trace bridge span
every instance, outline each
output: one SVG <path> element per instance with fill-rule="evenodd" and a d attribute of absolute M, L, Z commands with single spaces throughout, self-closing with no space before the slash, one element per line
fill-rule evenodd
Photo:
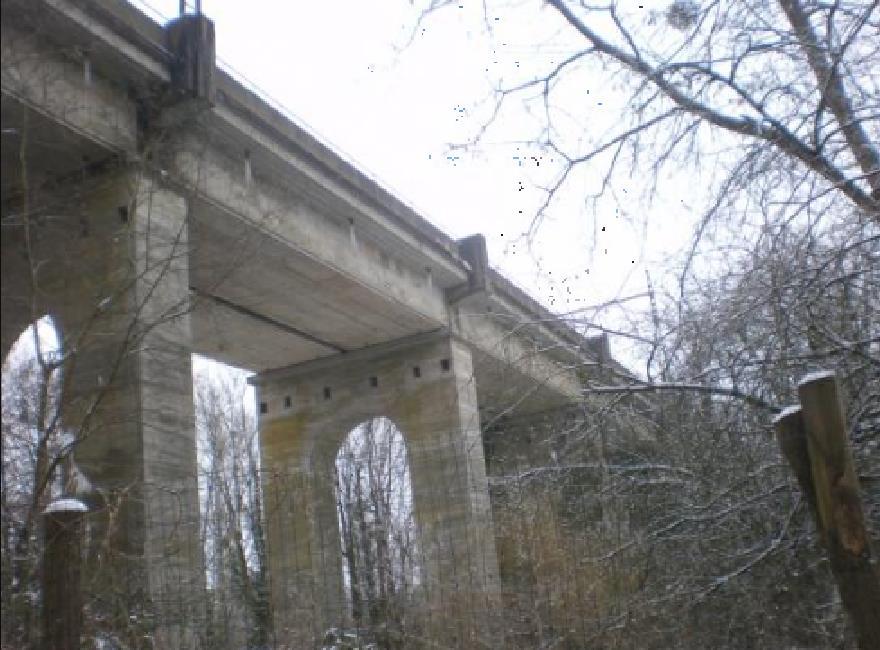
<path fill-rule="evenodd" d="M 194 592 L 205 588 L 197 532 L 198 510 L 190 353 L 194 352 L 252 371 L 258 394 L 264 475 L 298 476 L 300 488 L 280 497 L 274 484 L 265 488 L 281 516 L 270 519 L 268 543 L 276 626 L 294 628 L 306 593 L 326 598 L 322 624 L 331 625 L 343 579 L 320 586 L 314 568 L 325 530 L 336 528 L 330 468 L 342 436 L 365 418 L 386 415 L 402 425 L 410 449 L 418 525 L 439 574 L 457 573 L 471 592 L 489 591 L 498 579 L 480 431 L 488 418 L 545 409 L 579 399 L 581 372 L 608 356 L 602 340 L 582 337 L 491 267 L 481 234 L 456 241 L 216 65 L 213 23 L 203 15 L 186 15 L 161 26 L 120 0 L 4 0 L 2 7 L 2 343 L 4 357 L 22 330 L 46 313 L 62 334 L 62 416 L 77 463 L 104 495 L 106 509 L 124 492 L 111 536 L 126 577 L 126 608 L 149 599 L 166 638 L 184 638 L 198 613 L 166 595 L 170 582 Z M 290 535 L 311 539 L 311 551 L 284 552 Z M 426 485 L 449 487 L 442 503 L 432 499 Z M 174 542 L 186 530 L 197 542 Z M 438 582 L 426 565 L 425 580 Z"/>

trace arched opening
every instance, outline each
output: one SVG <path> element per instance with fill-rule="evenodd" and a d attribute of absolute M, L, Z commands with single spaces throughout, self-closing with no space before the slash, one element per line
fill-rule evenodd
<path fill-rule="evenodd" d="M 26 329 L 13 344 L 2 365 L 3 512 L 5 517 L 7 503 L 15 513 L 34 504 L 35 490 L 41 487 L 47 492 L 57 486 L 55 481 L 36 477 L 57 467 L 56 456 L 67 451 L 60 421 L 60 341 L 54 324 L 50 316 L 44 316 Z"/>
<path fill-rule="evenodd" d="M 12 345 L 2 365 L 2 494 L 0 498 L 0 511 L 2 518 L 2 609 L 12 613 L 10 627 L 4 626 L 3 641 L 24 647 L 36 632 L 33 595 L 40 593 L 39 578 L 40 548 L 39 513 L 52 498 L 61 495 L 70 467 L 65 461 L 69 456 L 72 440 L 62 429 L 61 409 L 61 351 L 60 338 L 51 317 L 45 316 L 28 327 Z"/>
<path fill-rule="evenodd" d="M 394 422 L 383 416 L 364 421 L 351 430 L 338 451 L 335 462 L 335 494 L 343 572 L 343 583 L 352 619 L 358 628 L 366 628 L 377 634 L 392 635 L 400 631 L 408 599 L 421 582 L 420 557 L 409 464 L 404 436 Z"/>

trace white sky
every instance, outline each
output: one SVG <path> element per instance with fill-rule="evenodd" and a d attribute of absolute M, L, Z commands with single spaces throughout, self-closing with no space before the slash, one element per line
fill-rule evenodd
<path fill-rule="evenodd" d="M 662 259 L 690 224 L 673 180 L 668 193 L 654 204 L 655 219 L 646 218 L 644 204 L 623 195 L 596 214 L 584 212 L 580 194 L 598 182 L 598 176 L 577 178 L 543 223 L 530 248 L 519 236 L 526 230 L 543 195 L 535 186 L 548 180 L 536 147 L 516 142 L 534 131 L 536 119 L 520 107 L 507 114 L 488 135 L 476 154 L 450 153 L 449 145 L 472 137 L 490 105 L 485 102 L 499 78 L 511 79 L 571 50 L 570 29 L 539 2 L 511 3 L 502 15 L 484 17 L 481 3 L 464 0 L 426 18 L 411 43 L 410 38 L 420 10 L 405 0 L 306 2 L 203 0 L 201 10 L 215 22 L 218 57 L 287 109 L 298 121 L 456 239 L 480 231 L 488 239 L 490 263 L 555 311 L 562 312 L 645 290 L 645 268 L 653 258 Z M 566 90 L 562 97 L 571 98 L 571 121 L 560 125 L 575 138 L 588 138 L 612 127 L 615 115 L 622 107 L 615 91 L 597 82 L 588 94 L 579 86 Z M 155 9 L 168 18 L 177 15 L 178 0 L 131 0 L 156 18 Z M 640 179 L 633 179 L 633 195 L 639 192 Z M 487 17 L 494 31 L 490 36 L 485 27 Z M 678 219 L 669 220 L 674 204 Z"/>

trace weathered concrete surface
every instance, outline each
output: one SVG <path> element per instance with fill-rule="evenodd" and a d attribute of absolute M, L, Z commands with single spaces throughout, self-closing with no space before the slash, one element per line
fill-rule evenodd
<path fill-rule="evenodd" d="M 257 376 L 258 398 L 266 412 L 261 417 L 261 442 L 266 500 L 273 609 L 276 616 L 276 632 L 285 643 L 309 642 L 346 618 L 346 599 L 343 593 L 340 542 L 334 493 L 334 464 L 340 445 L 356 425 L 381 415 L 392 420 L 403 433 L 407 444 L 422 565 L 420 591 L 428 603 L 440 603 L 462 594 L 470 595 L 475 613 L 499 587 L 471 354 L 465 346 L 444 332 L 407 339 L 350 355 L 343 355 Z"/>
<path fill-rule="evenodd" d="M 165 647 L 192 647 L 203 617 L 204 579 L 198 530 L 198 510 L 190 354 L 188 347 L 190 337 L 186 208 L 185 199 L 136 170 L 118 170 L 84 182 L 39 195 L 45 211 L 24 221 L 4 220 L 2 248 L 4 353 L 16 336 L 15 330 L 45 314 L 51 315 L 62 340 L 62 392 L 59 413 L 65 433 L 73 439 L 73 457 L 100 494 L 90 495 L 97 509 L 91 518 L 90 568 L 84 578 L 93 617 L 109 633 L 133 639 L 149 631 Z"/>
<path fill-rule="evenodd" d="M 454 241 L 242 85 L 194 54 L 197 92 L 180 86 L 180 40 L 121 0 L 6 0 L 2 6 L 2 63 L 3 353 L 34 318 L 54 315 L 72 354 L 65 369 L 65 419 L 88 434 L 76 450 L 77 460 L 103 491 L 128 494 L 117 514 L 117 548 L 134 558 L 131 578 L 117 582 L 150 595 L 162 624 L 172 631 L 188 604 L 165 602 L 166 585 L 182 580 L 184 595 L 200 588 L 189 353 L 196 352 L 260 373 L 269 412 L 264 420 L 264 462 L 299 487 L 274 493 L 282 511 L 297 513 L 274 532 L 275 601 L 314 587 L 317 565 L 328 562 L 341 581 L 338 553 L 329 558 L 317 530 L 338 540 L 326 479 L 340 441 L 356 423 L 374 415 L 391 416 L 407 436 L 426 555 L 425 589 L 442 595 L 451 589 L 485 591 L 496 576 L 479 420 L 540 410 L 579 398 L 579 374 L 602 353 L 490 268 L 483 240 Z M 321 624 L 334 619 L 341 585 L 321 588 Z M 27 222 L 40 234 L 28 254 L 23 235 Z M 289 552 L 281 541 L 307 539 L 309 551 Z M 276 391 L 292 390 L 292 409 L 278 408 Z M 448 333 L 435 341 L 418 339 L 436 330 Z M 439 502 L 427 486 L 447 486 Z M 419 364 L 423 375 L 416 379 L 407 365 Z M 378 390 L 363 383 L 372 375 L 379 379 Z"/>
<path fill-rule="evenodd" d="M 486 268 L 476 268 L 465 249 L 220 70 L 216 70 L 215 96 L 193 100 L 171 83 L 174 57 L 166 31 L 121 2 L 9 2 L 3 5 L 3 121 L 15 134 L 48 128 L 52 138 L 30 138 L 31 185 L 51 183 L 116 158 L 144 163 L 187 198 L 190 210 L 190 282 L 199 297 L 193 316 L 193 350 L 258 372 L 446 327 L 527 380 L 570 398 L 573 375 L 565 369 L 583 356 L 578 337 L 554 335 L 546 313 L 537 313 L 527 296 Z M 20 180 L 16 156 L 4 154 L 4 195 L 14 194 Z M 472 310 L 474 276 L 478 275 L 489 301 Z M 251 345 L 252 328 L 261 331 L 272 347 Z M 3 143 L 16 146 L 14 134 Z M 490 324 L 473 324 L 480 317 Z"/>
<path fill-rule="evenodd" d="M 84 56 L 81 52 L 77 60 L 75 49 L 47 40 L 46 25 L 33 24 L 17 28 L 4 19 L 0 28 L 2 36 L 0 77 L 4 98 L 12 98 L 35 113 L 53 121 L 109 150 L 132 151 L 136 148 L 136 104 L 108 80 L 97 75 L 85 75 L 84 70 Z"/>

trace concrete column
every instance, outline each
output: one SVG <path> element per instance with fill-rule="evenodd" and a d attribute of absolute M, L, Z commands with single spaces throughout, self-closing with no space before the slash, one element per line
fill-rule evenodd
<path fill-rule="evenodd" d="M 165 647 L 192 647 L 205 606 L 197 488 L 191 358 L 189 349 L 190 319 L 186 202 L 181 196 L 138 174 L 127 174 L 115 186 L 91 196 L 86 208 L 93 223 L 93 245 L 105 244 L 104 264 L 90 282 L 78 282 L 68 296 L 84 291 L 75 302 L 66 301 L 61 320 L 68 339 L 79 340 L 76 364 L 66 382 L 70 416 L 77 417 L 83 439 L 74 453 L 80 468 L 108 494 L 107 515 L 118 514 L 122 523 L 110 536 L 117 540 L 121 570 L 132 577 L 124 598 L 136 606 L 128 616 L 143 616 L 142 628 L 155 631 Z"/>
<path fill-rule="evenodd" d="M 422 336 L 263 374 L 255 379 L 261 411 L 261 432 L 272 600 L 279 643 L 310 643 L 328 628 L 345 624 L 348 605 L 344 599 L 339 532 L 333 492 L 333 465 L 340 445 L 355 426 L 374 417 L 387 416 L 401 429 L 407 444 L 421 557 L 420 614 L 452 615 L 456 611 L 476 613 L 498 586 L 497 567 L 471 357 L 465 346 L 445 334 Z"/>
<path fill-rule="evenodd" d="M 36 270 L 36 295 L 8 296 L 4 264 L 4 305 L 15 297 L 19 305 L 35 305 L 35 314 L 52 314 L 63 336 L 61 415 L 65 431 L 73 437 L 75 462 L 93 485 L 98 514 L 90 516 L 90 561 L 84 572 L 84 587 L 90 610 L 85 633 L 102 630 L 138 648 L 149 634 L 160 647 L 193 647 L 203 616 L 205 601 L 198 504 L 190 345 L 187 209 L 185 198 L 137 170 L 125 170 L 58 188 L 43 200 L 45 213 L 32 218 L 30 261 Z M 8 243 L 20 257 L 22 237 L 11 237 Z M 17 281 L 15 291 L 26 291 L 25 283 Z"/>

